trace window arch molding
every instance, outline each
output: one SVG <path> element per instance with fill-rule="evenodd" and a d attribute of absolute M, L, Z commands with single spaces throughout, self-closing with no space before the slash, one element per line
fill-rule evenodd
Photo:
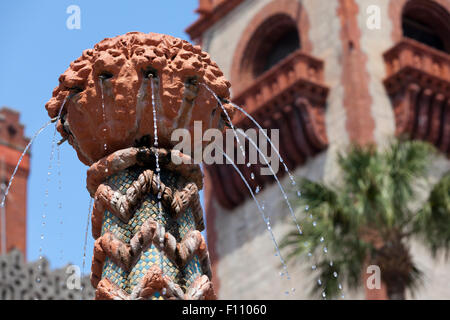
<path fill-rule="evenodd" d="M 431 25 L 436 31 L 439 37 L 443 41 L 444 47 L 444 51 L 450 55 L 450 40 L 448 36 L 450 29 L 450 2 L 446 0 L 391 0 L 390 5 L 389 12 L 393 25 L 392 38 L 395 43 L 403 39 L 403 19 L 405 16 L 414 17 L 421 20 L 426 15 L 427 19 L 431 24 Z"/>
<path fill-rule="evenodd" d="M 265 36 L 267 30 L 273 27 L 269 21 L 277 21 L 282 31 L 287 31 L 291 30 L 295 27 L 297 31 L 299 40 L 299 46 L 303 52 L 308 53 L 312 52 L 312 45 L 309 39 L 309 22 L 307 14 L 298 0 L 276 0 L 269 3 L 258 12 L 248 24 L 241 36 L 234 54 L 231 72 L 231 80 L 233 84 L 233 95 L 235 96 L 246 89 L 252 83 L 255 78 L 255 69 L 265 69 L 260 65 L 262 62 L 258 60 L 254 61 L 257 52 L 254 52 L 259 48 L 264 48 Z M 277 40 L 275 36 L 274 41 Z"/>

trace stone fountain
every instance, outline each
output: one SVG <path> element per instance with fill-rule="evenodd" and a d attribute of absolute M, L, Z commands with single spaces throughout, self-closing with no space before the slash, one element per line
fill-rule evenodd
<path fill-rule="evenodd" d="M 96 239 L 91 270 L 91 282 L 96 290 L 96 299 L 216 299 L 212 284 L 209 256 L 205 241 L 200 232 L 204 229 L 203 216 L 198 191 L 202 189 L 202 174 L 199 164 L 191 161 L 190 156 L 175 150 L 171 135 L 175 129 L 184 128 L 194 136 L 194 121 L 201 121 L 203 130 L 211 128 L 223 129 L 229 122 L 218 102 L 208 89 L 212 90 L 224 103 L 223 107 L 232 115 L 232 107 L 224 102 L 229 98 L 230 84 L 207 53 L 183 40 L 162 34 L 132 32 L 124 35 L 105 39 L 83 53 L 59 78 L 59 84 L 46 106 L 49 116 L 57 119 L 57 131 L 76 151 L 81 162 L 89 166 L 87 173 L 87 188 L 94 201 L 92 213 L 92 235 Z M 193 149 L 205 142 L 193 141 Z"/>

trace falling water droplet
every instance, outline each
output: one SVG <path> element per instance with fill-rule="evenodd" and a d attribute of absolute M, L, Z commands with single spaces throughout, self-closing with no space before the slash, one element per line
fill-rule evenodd
<path fill-rule="evenodd" d="M 324 237 L 321 237 L 320 240 L 320 242 L 324 242 Z"/>
<path fill-rule="evenodd" d="M 255 193 L 258 194 L 260 190 L 260 188 L 258 185 L 255 190 Z"/>
<path fill-rule="evenodd" d="M 302 196 L 300 195 L 302 195 L 300 191 L 297 191 L 297 196 L 300 197 Z"/>
<path fill-rule="evenodd" d="M 323 249 L 324 253 L 327 253 L 328 251 L 327 247 L 324 247 Z"/>
<path fill-rule="evenodd" d="M 315 228 L 317 226 L 317 222 L 315 221 L 314 220 L 312 224 Z"/>
<path fill-rule="evenodd" d="M 316 270 L 317 268 L 317 266 L 316 265 L 312 265 L 311 269 L 312 267 L 312 270 Z"/>
<path fill-rule="evenodd" d="M 329 265 L 332 267 L 334 263 L 332 262 L 334 261 L 330 261 Z"/>
<path fill-rule="evenodd" d="M 288 173 L 289 178 L 291 181 L 292 185 L 296 185 L 296 183 L 293 176 L 289 171 Z"/>
<path fill-rule="evenodd" d="M 155 80 L 153 76 L 150 83 L 151 84 L 152 98 L 153 119 L 154 129 L 154 136 L 155 158 L 156 173 L 158 180 L 157 187 L 159 190 L 161 186 L 160 184 L 161 178 L 160 171 L 159 158 L 158 139 L 158 129 L 156 109 L 155 96 Z M 165 222 L 162 213 L 162 207 L 160 199 L 162 198 L 162 191 L 160 190 L 157 195 L 158 203 L 157 203 L 159 211 L 158 212 L 158 217 L 161 224 Z M 163 255 L 161 250 L 159 254 L 160 260 L 160 265 L 161 271 L 164 275 L 164 270 Z M 162 236 L 160 239 L 160 246 L 163 247 L 164 245 L 164 240 Z"/>
<path fill-rule="evenodd" d="M 102 103 L 102 119 L 104 124 L 106 125 L 106 117 L 104 100 L 103 83 L 103 79 L 104 78 L 100 77 L 100 87 Z M 107 151 L 107 146 L 106 141 L 103 146 L 104 147 L 104 151 Z M 106 140 L 106 128 L 104 128 L 103 131 L 105 132 L 104 136 L 105 142 Z"/>
<path fill-rule="evenodd" d="M 322 297 L 325 298 L 326 298 L 326 293 L 324 292 L 322 292 Z"/>
<path fill-rule="evenodd" d="M 301 236 L 302 233 L 297 221 L 295 214 L 292 207 L 282 186 L 276 174 L 273 170 L 268 160 L 264 154 L 258 147 L 255 142 L 244 133 L 250 143 L 254 145 L 266 163 L 278 185 L 286 200 L 286 203 L 288 207 L 292 218 L 296 225 Z M 278 157 L 280 161 L 283 165 L 291 180 L 291 182 L 294 181 L 293 176 L 290 174 L 287 166 L 284 162 L 277 148 L 270 139 L 267 135 L 265 131 L 257 121 L 249 114 L 244 110 L 238 106 L 230 102 L 231 105 L 240 110 L 255 124 L 264 135 L 266 139 L 270 144 L 272 148 L 272 150 L 276 152 Z M 239 145 L 242 151 L 243 147 L 240 141 L 239 137 L 226 109 L 223 105 L 221 99 L 219 99 L 216 93 L 210 88 L 206 84 L 202 83 L 203 86 L 212 94 L 219 104 L 228 120 Z M 243 151 L 244 159 L 246 154 Z M 242 180 L 246 179 L 241 175 Z M 237 167 L 234 168 L 238 171 Z"/>
<path fill-rule="evenodd" d="M 251 174 L 251 179 L 254 180 L 255 178 L 255 176 L 253 172 Z"/>
<path fill-rule="evenodd" d="M 223 155 L 233 166 L 236 171 L 240 176 L 243 181 L 250 192 L 253 199 L 255 201 L 264 221 L 266 220 L 264 211 L 261 208 L 257 199 L 256 198 L 255 194 L 252 189 L 249 185 L 242 173 L 237 166 L 233 161 L 224 151 L 219 149 Z M 284 260 L 281 256 L 280 250 L 272 231 L 268 230 L 270 231 L 270 235 L 275 246 L 275 250 L 276 250 L 281 262 L 286 270 L 286 274 L 288 274 L 286 264 Z M 203 84 L 213 95 L 217 99 L 219 104 L 222 108 L 230 123 L 234 132 L 235 130 L 231 120 L 228 115 L 228 113 L 215 93 L 207 86 Z M 288 206 L 290 210 L 295 222 L 296 222 L 295 215 L 288 201 Z M 285 193 L 275 173 L 273 175 L 277 181 L 283 193 Z M 239 139 L 235 132 L 235 134 L 239 144 Z M 253 140 L 249 139 L 249 141 L 253 142 Z M 259 185 L 257 188 L 259 189 Z M 270 165 L 269 166 L 271 169 Z"/>
<path fill-rule="evenodd" d="M 90 222 L 91 215 L 93 204 L 93 198 L 90 198 L 89 206 L 86 224 L 85 233 L 84 243 L 83 250 L 82 269 L 82 275 L 86 274 L 85 273 L 86 254 L 87 241 L 88 233 Z"/>
<path fill-rule="evenodd" d="M 338 287 L 340 291 L 341 290 L 343 289 L 343 288 L 342 284 L 339 283 Z"/>
<path fill-rule="evenodd" d="M 322 283 L 321 279 L 318 279 L 317 282 L 320 287 L 322 284 Z"/>
<path fill-rule="evenodd" d="M 333 275 L 336 279 L 338 276 L 337 272 L 333 272 Z"/>

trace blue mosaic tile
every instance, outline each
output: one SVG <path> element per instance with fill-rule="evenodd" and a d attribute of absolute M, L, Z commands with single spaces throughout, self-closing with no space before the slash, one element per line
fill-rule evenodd
<path fill-rule="evenodd" d="M 187 264 L 183 270 L 179 270 L 174 263 L 152 244 L 148 249 L 144 251 L 138 261 L 129 273 L 123 270 L 112 262 L 109 258 L 106 258 L 103 270 L 102 277 L 106 277 L 112 282 L 128 293 L 131 293 L 134 287 L 138 284 L 140 280 L 153 265 L 157 265 L 175 282 L 179 284 L 183 287 L 189 287 L 196 278 L 202 274 L 200 262 L 196 256 Z M 186 210 L 176 221 L 170 216 L 162 214 L 162 220 L 159 219 L 159 210 L 156 196 L 149 194 L 142 201 L 129 221 L 125 223 L 108 211 L 105 211 L 103 220 L 102 233 L 111 232 L 118 238 L 125 243 L 129 243 L 131 239 L 140 229 L 143 223 L 151 217 L 157 221 L 163 224 L 167 231 L 174 235 L 179 243 L 185 235 L 196 227 L 194 217 L 191 209 Z M 142 171 L 142 168 L 131 168 L 110 177 L 107 182 L 112 188 L 124 194 L 129 187 Z M 161 171 L 161 180 L 168 186 L 175 185 L 176 181 L 176 177 L 169 173 Z M 154 294 L 153 299 L 162 299 L 159 292 Z"/>

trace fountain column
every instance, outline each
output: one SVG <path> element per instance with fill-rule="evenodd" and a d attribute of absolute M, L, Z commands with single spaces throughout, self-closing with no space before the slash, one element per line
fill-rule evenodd
<path fill-rule="evenodd" d="M 85 50 L 80 58 L 71 63 L 70 67 L 60 78 L 60 83 L 46 107 L 51 118 L 60 114 L 57 127 L 64 140 L 73 146 L 80 160 L 89 167 L 87 174 L 87 188 L 94 200 L 92 215 L 92 235 L 96 239 L 91 270 L 91 282 L 96 290 L 96 299 L 215 299 L 207 247 L 201 232 L 204 228 L 203 215 L 198 192 L 203 186 L 201 167 L 192 160 L 189 154 L 184 154 L 173 148 L 180 141 L 172 141 L 171 136 L 176 129 L 183 129 L 193 138 L 194 122 L 201 121 L 203 130 L 211 128 L 223 128 L 228 122 L 219 104 L 206 88 L 211 88 L 222 100 L 229 97 L 229 83 L 207 53 L 183 40 L 159 34 L 133 32 L 99 42 L 93 49 Z M 190 141 L 191 149 L 207 144 L 200 141 Z M 232 115 L 231 106 L 224 106 Z"/>

